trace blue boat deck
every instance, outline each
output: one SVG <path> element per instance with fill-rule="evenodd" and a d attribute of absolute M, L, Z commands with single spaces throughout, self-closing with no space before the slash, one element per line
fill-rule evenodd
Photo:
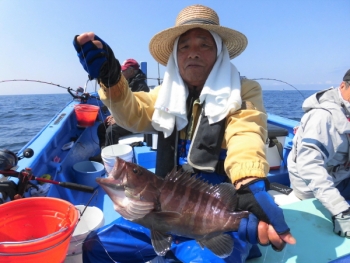
<path fill-rule="evenodd" d="M 96 130 L 99 124 L 105 119 L 106 115 L 100 111 L 98 119 L 93 126 L 83 129 L 77 127 L 77 122 L 73 106 L 81 102 L 73 100 L 48 123 L 28 144 L 23 147 L 19 154 L 27 148 L 34 149 L 34 157 L 21 159 L 18 165 L 17 172 L 27 167 L 31 168 L 35 176 L 39 177 L 45 174 L 50 174 L 55 181 L 77 183 L 72 166 L 77 163 L 86 160 L 100 152 Z M 297 245 L 288 247 L 281 253 L 274 252 L 269 248 L 261 247 L 262 257 L 249 261 L 250 263 L 271 262 L 327 262 L 345 257 L 350 251 L 350 239 L 344 239 L 333 234 L 329 215 L 319 204 L 317 200 L 311 199 L 280 206 L 284 209 L 286 219 L 298 241 Z M 52 185 L 47 196 L 65 199 L 75 205 L 83 205 L 96 206 L 103 211 L 105 224 L 109 224 L 120 216 L 113 208 L 112 201 L 100 186 L 96 187 L 94 194 L 69 189 L 56 185 Z M 287 167 L 287 156 L 291 148 L 294 129 L 298 122 L 287 119 L 274 115 L 268 115 L 268 123 L 287 130 L 284 140 L 283 151 L 283 157 L 278 168 L 270 171 L 268 175 L 269 182 L 276 182 L 288 186 L 290 185 Z M 148 169 L 154 171 L 156 153 L 145 145 L 134 150 L 135 160 L 141 165 L 146 165 Z M 101 101 L 91 98 L 87 103 L 102 106 Z M 73 141 L 72 148 L 62 149 L 63 146 Z M 347 262 L 349 256 L 343 261 L 332 261 L 333 262 Z"/>

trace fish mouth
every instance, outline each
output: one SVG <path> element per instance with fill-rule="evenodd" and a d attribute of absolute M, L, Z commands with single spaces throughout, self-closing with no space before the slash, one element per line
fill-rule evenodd
<path fill-rule="evenodd" d="M 127 199 L 125 193 L 125 185 L 123 173 L 124 175 L 126 172 L 126 165 L 125 161 L 117 157 L 116 159 L 116 163 L 113 168 L 108 177 L 104 178 L 100 177 L 96 178 L 96 182 L 100 185 L 107 194 L 110 197 L 114 204 L 120 207 L 125 207 L 125 200 Z M 119 175 L 121 175 L 117 178 L 113 177 L 112 174 Z"/>
<path fill-rule="evenodd" d="M 122 187 L 124 190 L 125 185 L 124 178 L 126 177 L 123 175 L 127 173 L 126 168 L 126 162 L 122 159 L 118 157 L 116 157 L 116 161 L 114 166 L 108 177 L 104 178 L 96 177 L 96 182 L 104 188 L 106 187 L 117 190 L 121 190 Z M 120 175 L 117 177 L 115 176 Z"/>
<path fill-rule="evenodd" d="M 97 182 L 107 194 L 112 201 L 114 206 L 114 210 L 119 210 L 116 208 L 125 208 L 125 206 L 127 198 L 125 194 L 125 188 L 122 184 L 114 183 L 119 181 L 112 178 L 97 178 L 96 180 Z"/>
<path fill-rule="evenodd" d="M 106 177 L 108 178 L 96 178 L 96 181 L 105 191 L 107 188 L 115 191 L 119 191 L 123 190 L 124 192 L 125 188 L 124 188 L 125 186 L 118 180 L 114 180 L 116 179 L 112 178 Z"/>

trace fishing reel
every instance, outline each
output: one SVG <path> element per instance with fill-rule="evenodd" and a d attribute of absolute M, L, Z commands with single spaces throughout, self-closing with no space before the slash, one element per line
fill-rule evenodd
<path fill-rule="evenodd" d="M 3 178 L 0 177 L 0 204 L 4 203 L 7 199 L 14 200 L 19 198 L 23 198 L 25 193 L 31 188 L 35 188 L 35 190 L 40 191 L 40 186 L 30 181 L 36 181 L 40 183 L 45 183 L 54 184 L 62 187 L 84 192 L 91 193 L 95 191 L 93 187 L 88 186 L 69 182 L 60 182 L 52 180 L 50 175 L 46 174 L 41 177 L 35 176 L 31 168 L 26 168 L 19 171 L 14 170 L 17 166 L 18 160 L 25 158 L 30 158 L 34 155 L 34 151 L 30 148 L 26 148 L 21 156 L 17 156 L 16 154 L 9 150 L 5 149 L 0 149 L 0 175 L 4 176 Z M 13 177 L 18 178 L 17 183 L 13 181 L 4 177 Z"/>
<path fill-rule="evenodd" d="M 30 158 L 34 155 L 34 151 L 30 148 L 26 148 L 21 156 L 17 156 L 14 152 L 6 149 L 0 149 L 0 174 L 4 175 L 5 177 L 10 176 L 16 172 L 12 169 L 17 166 L 19 160 L 26 158 Z M 28 175 L 19 177 L 19 182 L 17 185 L 14 181 L 8 180 L 2 180 L 0 183 L 0 204 L 4 203 L 9 197 L 13 201 L 18 193 L 21 197 L 29 184 L 31 187 L 37 187 L 29 182 Z"/>
<path fill-rule="evenodd" d="M 5 202 L 8 199 L 13 200 L 17 199 L 22 198 L 24 197 L 24 193 L 28 191 L 32 187 L 39 191 L 39 187 L 37 185 L 30 181 L 33 177 L 32 169 L 28 168 L 24 168 L 21 172 L 17 172 L 13 170 L 1 171 L 0 172 L 1 173 L 6 176 L 10 176 L 15 177 L 19 180 L 18 181 L 17 183 L 12 180 L 11 179 L 0 182 L 0 204 Z"/>
<path fill-rule="evenodd" d="M 78 94 L 74 94 L 72 93 L 73 89 L 69 88 L 67 90 L 74 99 L 80 99 L 81 102 L 85 103 L 87 102 L 89 98 L 94 98 L 99 100 L 99 97 L 93 96 L 92 96 L 88 93 L 87 92 L 81 93 L 78 88 L 77 93 Z M 80 87 L 79 87 L 79 88 L 83 89 Z M 80 94 L 82 95 L 79 95 Z"/>
<path fill-rule="evenodd" d="M 0 150 L 0 170 L 9 170 L 17 165 L 18 161 L 18 158 L 16 154 L 11 151 L 4 149 L 5 150 Z"/>
<path fill-rule="evenodd" d="M 76 92 L 76 94 L 73 94 L 73 89 L 69 88 L 67 90 L 74 99 L 79 99 L 82 101 L 80 102 L 86 103 L 89 98 L 93 97 L 95 96 L 92 96 L 88 93 L 84 93 L 84 91 L 80 86 Z"/>
<path fill-rule="evenodd" d="M 87 102 L 89 98 L 94 98 L 99 100 L 99 97 L 93 96 L 86 92 L 87 84 L 88 82 L 92 80 L 92 79 L 89 78 L 86 83 L 85 86 L 85 88 L 80 87 L 76 90 L 76 94 L 73 94 L 72 91 L 74 89 L 68 88 L 67 89 L 67 90 L 74 99 L 80 99 L 82 103 L 86 103 Z"/>
<path fill-rule="evenodd" d="M 34 151 L 30 148 L 28 148 L 23 151 L 23 155 L 19 156 L 18 156 L 13 152 L 9 150 L 5 149 L 0 149 L 0 171 L 7 171 L 17 166 L 18 161 L 24 158 L 30 158 L 34 155 Z"/>

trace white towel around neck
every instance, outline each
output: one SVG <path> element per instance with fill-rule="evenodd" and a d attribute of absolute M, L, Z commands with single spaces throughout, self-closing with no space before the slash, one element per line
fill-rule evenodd
<path fill-rule="evenodd" d="M 225 118 L 229 112 L 238 110 L 241 106 L 242 101 L 240 94 L 241 87 L 239 74 L 236 68 L 230 61 L 228 51 L 226 47 L 222 42 L 221 37 L 214 32 L 210 31 L 216 43 L 217 49 L 217 59 L 206 81 L 199 98 L 201 104 L 205 102 L 204 106 L 205 114 L 208 118 L 210 124 L 215 123 Z M 177 63 L 177 53 L 178 37 L 175 41 L 172 54 L 170 55 L 163 81 L 162 86 L 159 91 L 158 97 L 155 104 L 155 110 L 152 119 L 152 124 L 155 129 L 163 132 L 165 138 L 171 135 L 174 129 L 175 123 L 178 131 L 184 128 L 187 124 L 186 100 L 188 95 L 188 88 L 183 81 L 180 75 Z"/>

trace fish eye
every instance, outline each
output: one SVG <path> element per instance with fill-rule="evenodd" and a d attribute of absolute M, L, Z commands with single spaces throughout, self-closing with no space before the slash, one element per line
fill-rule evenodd
<path fill-rule="evenodd" d="M 142 176 L 143 173 L 141 172 L 143 171 L 137 168 L 133 168 L 132 170 L 134 174 L 137 174 L 138 176 Z"/>

